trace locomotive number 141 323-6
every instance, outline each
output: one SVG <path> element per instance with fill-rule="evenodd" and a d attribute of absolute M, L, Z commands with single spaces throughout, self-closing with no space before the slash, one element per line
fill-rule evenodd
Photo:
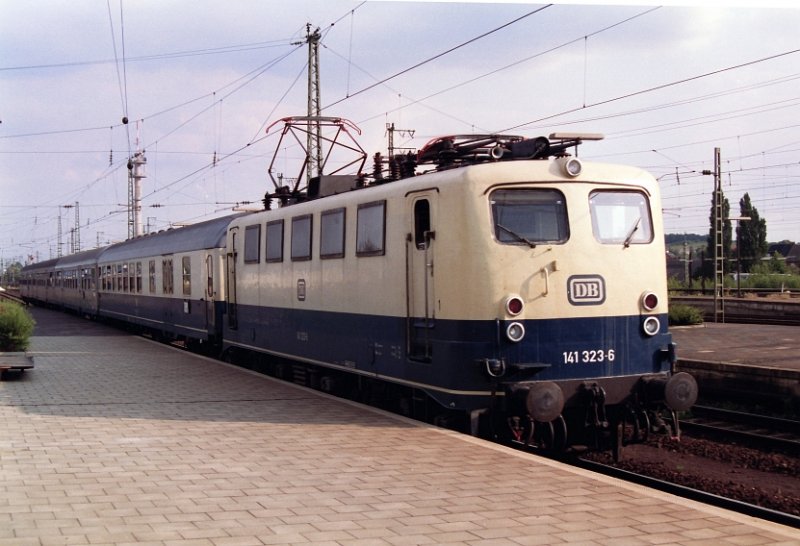
<path fill-rule="evenodd" d="M 562 354 L 564 364 L 574 364 L 593 363 L 614 362 L 616 354 L 614 349 L 603 350 L 603 349 L 592 350 L 572 351 L 564 351 Z"/>

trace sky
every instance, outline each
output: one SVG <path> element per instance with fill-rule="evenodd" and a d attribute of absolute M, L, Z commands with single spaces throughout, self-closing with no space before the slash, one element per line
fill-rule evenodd
<path fill-rule="evenodd" d="M 147 160 L 142 187 L 143 229 L 153 231 L 229 214 L 236 208 L 255 208 L 273 184 L 268 167 L 290 179 L 298 175 L 302 149 L 285 140 L 278 146 L 283 117 L 307 115 L 307 28 L 320 30 L 319 63 L 322 115 L 349 119 L 361 132 L 351 132 L 368 155 L 387 151 L 387 124 L 395 124 L 394 146 L 415 149 L 439 135 L 502 132 L 531 138 L 559 131 L 603 133 L 606 139 L 581 145 L 581 159 L 634 165 L 650 171 L 661 183 L 666 233 L 707 233 L 714 179 L 701 171 L 713 170 L 715 148 L 720 148 L 722 189 L 736 217 L 745 192 L 766 222 L 768 241 L 800 241 L 800 9 L 780 1 L 751 5 L 741 2 L 652 5 L 628 3 L 433 2 L 321 0 L 136 0 L 40 0 L 28 2 L 0 0 L 0 258 L 3 262 L 41 260 L 126 239 L 128 231 L 128 158 L 141 149 Z"/>

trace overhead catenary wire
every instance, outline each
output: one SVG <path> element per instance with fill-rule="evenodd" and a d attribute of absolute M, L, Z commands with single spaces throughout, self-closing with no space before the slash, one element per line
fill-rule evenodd
<path fill-rule="evenodd" d="M 595 102 L 588 105 L 569 109 L 564 111 L 519 124 L 503 129 L 497 132 L 506 132 L 525 127 L 529 125 L 570 113 L 579 111 L 585 109 L 607 104 L 672 87 L 734 70 L 773 60 L 800 52 L 800 48 L 787 51 L 708 72 L 639 90 L 607 99 Z"/>
<path fill-rule="evenodd" d="M 425 59 L 396 73 L 333 102 L 322 108 L 324 110 L 361 94 L 400 76 L 427 64 L 453 52 L 512 25 L 528 17 L 541 12 L 554 4 L 548 4 L 531 11 L 500 26 L 479 35 L 439 53 Z"/>

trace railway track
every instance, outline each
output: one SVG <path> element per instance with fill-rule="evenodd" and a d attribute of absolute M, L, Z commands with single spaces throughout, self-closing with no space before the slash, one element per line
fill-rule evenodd
<path fill-rule="evenodd" d="M 702 406 L 693 406 L 691 417 L 680 420 L 684 437 L 679 441 L 664 444 L 649 442 L 630 448 L 619 462 L 613 462 L 606 456 L 588 453 L 568 462 L 576 466 L 694 500 L 800 529 L 800 506 L 797 502 L 798 458 L 800 454 L 800 422 Z"/>
<path fill-rule="evenodd" d="M 18 296 L 11 292 L 5 289 L 0 289 L 0 300 L 7 301 L 11 301 L 23 305 L 25 304 L 23 300 Z"/>
<path fill-rule="evenodd" d="M 800 300 L 763 297 L 753 298 L 739 298 L 726 296 L 724 300 L 724 322 L 789 326 L 800 326 Z M 701 310 L 705 321 L 714 321 L 714 298 L 709 296 L 685 296 L 670 294 L 670 302 L 686 304 Z"/>
<path fill-rule="evenodd" d="M 703 503 L 734 511 L 753 517 L 766 520 L 800 529 L 800 516 L 793 515 L 718 495 L 649 476 L 615 467 L 604 463 L 582 459 L 578 459 L 569 462 L 574 466 L 613 477 L 678 496 Z"/>
<path fill-rule="evenodd" d="M 779 449 L 787 453 L 800 457 L 800 421 L 765 416 L 705 406 L 694 406 L 691 411 L 692 417 L 681 421 L 681 428 L 685 431 L 701 432 L 712 437 L 738 441 L 757 448 L 770 449 Z"/>

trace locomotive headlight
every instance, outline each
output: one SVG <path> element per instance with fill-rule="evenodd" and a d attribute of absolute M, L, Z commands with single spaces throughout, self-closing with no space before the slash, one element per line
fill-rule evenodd
<path fill-rule="evenodd" d="M 660 330 L 660 322 L 658 318 L 651 316 L 645 319 L 643 323 L 643 330 L 645 334 L 649 336 L 653 336 L 657 334 Z"/>
<path fill-rule="evenodd" d="M 505 304 L 505 309 L 508 314 L 512 316 L 516 316 L 520 314 L 524 308 L 524 302 L 519 296 L 513 295 L 507 298 Z"/>
<path fill-rule="evenodd" d="M 576 158 L 569 158 L 564 164 L 564 168 L 567 175 L 574 178 L 580 175 L 582 171 L 582 164 L 580 160 Z"/>
<path fill-rule="evenodd" d="M 652 311 L 658 306 L 659 300 L 658 296 L 652 292 L 644 292 L 641 297 L 641 304 L 643 308 L 647 311 Z"/>
<path fill-rule="evenodd" d="M 525 329 L 522 323 L 516 322 L 512 322 L 507 326 L 506 330 L 506 334 L 509 340 L 516 343 L 520 341 L 524 338 L 525 334 Z"/>

